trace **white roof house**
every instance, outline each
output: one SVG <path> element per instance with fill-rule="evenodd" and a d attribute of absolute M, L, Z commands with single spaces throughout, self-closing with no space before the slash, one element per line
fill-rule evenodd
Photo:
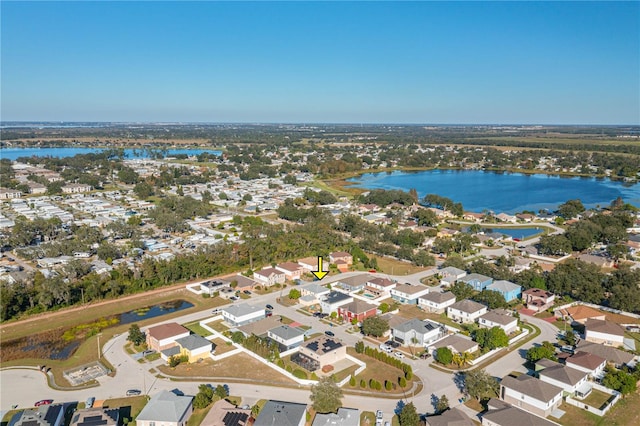
<path fill-rule="evenodd" d="M 221 310 L 224 320 L 234 326 L 239 326 L 260 320 L 265 317 L 265 308 L 247 304 L 247 303 L 229 305 Z"/>
<path fill-rule="evenodd" d="M 136 426 L 154 426 L 157 424 L 161 424 L 165 426 L 184 426 L 193 412 L 192 401 L 193 397 L 189 396 L 180 396 L 168 391 L 164 390 L 152 397 L 136 418 Z"/>

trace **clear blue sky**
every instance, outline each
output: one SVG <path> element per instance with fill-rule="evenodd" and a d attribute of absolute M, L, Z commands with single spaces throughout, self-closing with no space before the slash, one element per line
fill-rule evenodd
<path fill-rule="evenodd" d="M 282 2 L 139 2 L 1 2 L 1 120 L 125 121 L 453 123 L 640 124 L 640 2 L 565 2 L 561 3 L 517 2 L 434 3 L 430 2 Z"/>

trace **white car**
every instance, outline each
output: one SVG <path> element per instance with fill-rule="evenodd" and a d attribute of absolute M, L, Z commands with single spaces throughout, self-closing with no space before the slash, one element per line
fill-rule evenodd
<path fill-rule="evenodd" d="M 385 344 L 380 344 L 379 347 L 379 349 L 383 351 L 383 352 L 390 353 L 392 352 L 392 348 L 391 348 Z"/>
<path fill-rule="evenodd" d="M 403 359 L 405 357 L 403 353 L 396 351 L 395 353 L 394 351 L 394 356 L 400 359 Z"/>

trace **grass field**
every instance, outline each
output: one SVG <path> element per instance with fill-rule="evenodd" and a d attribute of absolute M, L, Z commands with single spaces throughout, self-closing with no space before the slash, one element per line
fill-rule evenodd
<path fill-rule="evenodd" d="M 371 258 L 375 258 L 377 262 L 378 266 L 377 271 L 383 273 L 394 275 L 407 275 L 412 274 L 423 271 L 430 268 L 419 267 L 414 265 L 410 263 L 388 258 L 375 255 L 367 254 Z"/>
<path fill-rule="evenodd" d="M 386 379 L 396 385 L 394 390 L 390 392 L 397 392 L 402 389 L 398 384 L 399 377 L 405 375 L 401 370 L 384 363 L 366 355 L 356 353 L 355 349 L 350 347 L 346 350 L 348 354 L 366 363 L 367 367 L 363 372 L 356 376 L 356 386 L 352 387 L 348 384 L 345 385 L 345 389 L 352 389 L 356 390 L 360 389 L 360 381 L 364 379 L 367 384 L 366 390 L 369 390 L 368 383 L 371 378 L 383 384 L 383 388 L 381 392 L 387 392 L 384 387 Z M 413 379 L 411 380 L 407 380 L 407 386 L 403 389 L 407 390 L 411 389 L 413 385 Z"/>

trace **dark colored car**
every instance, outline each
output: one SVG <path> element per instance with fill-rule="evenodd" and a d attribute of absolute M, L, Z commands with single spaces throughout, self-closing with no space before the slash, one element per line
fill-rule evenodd
<path fill-rule="evenodd" d="M 327 330 L 326 332 L 325 330 L 325 334 L 328 336 L 332 336 L 331 337 L 335 336 L 335 333 L 331 331 Z"/>
<path fill-rule="evenodd" d="M 398 348 L 400 345 L 401 344 L 395 341 L 390 340 L 384 343 L 389 346 L 394 348 Z"/>
<path fill-rule="evenodd" d="M 272 305 L 268 304 L 266 306 L 267 309 L 271 310 L 275 309 L 274 308 Z"/>
<path fill-rule="evenodd" d="M 38 406 L 49 405 L 53 403 L 53 400 L 51 399 L 46 399 L 38 401 L 33 405 L 37 407 Z"/>
<path fill-rule="evenodd" d="M 251 295 L 252 294 L 251 291 L 247 290 L 244 290 L 243 293 L 247 295 Z"/>

